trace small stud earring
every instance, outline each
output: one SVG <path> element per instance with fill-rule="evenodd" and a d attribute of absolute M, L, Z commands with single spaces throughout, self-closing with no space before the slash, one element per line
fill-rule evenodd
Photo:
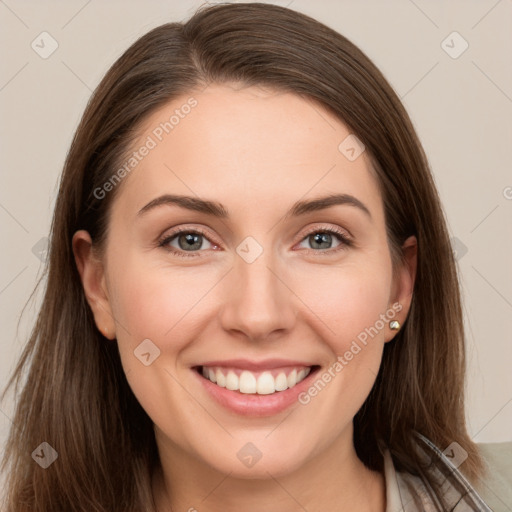
<path fill-rule="evenodd" d="M 398 330 L 400 329 L 400 325 L 399 321 L 395 320 L 394 320 L 389 323 L 389 325 L 390 329 L 394 330 Z"/>

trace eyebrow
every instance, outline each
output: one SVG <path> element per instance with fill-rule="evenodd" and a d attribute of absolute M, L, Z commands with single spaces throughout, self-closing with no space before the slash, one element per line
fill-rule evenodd
<path fill-rule="evenodd" d="M 136 215 L 141 216 L 154 209 L 163 205 L 175 205 L 190 210 L 199 212 L 219 218 L 225 219 L 229 218 L 228 210 L 220 203 L 191 196 L 165 194 L 154 199 L 147 204 Z M 360 200 L 353 196 L 348 194 L 331 194 L 325 196 L 310 200 L 297 201 L 283 217 L 286 218 L 293 216 L 301 216 L 313 212 L 323 210 L 336 205 L 345 205 L 352 206 L 363 212 L 371 219 L 372 217 L 370 211 Z"/>

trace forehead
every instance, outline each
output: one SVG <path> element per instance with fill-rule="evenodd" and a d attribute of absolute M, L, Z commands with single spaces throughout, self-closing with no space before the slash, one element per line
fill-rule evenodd
<path fill-rule="evenodd" d="M 347 145 L 354 146 L 352 135 L 346 125 L 315 102 L 292 93 L 265 89 L 253 86 L 244 88 L 227 84 L 212 84 L 202 91 L 196 91 L 181 96 L 152 113 L 140 128 L 140 136 L 130 149 L 139 153 L 136 164 L 123 180 L 120 202 L 128 216 L 136 207 L 140 208 L 159 195 L 166 193 L 193 195 L 218 201 L 240 211 L 284 203 L 291 204 L 302 198 L 336 192 L 352 194 L 373 205 L 373 209 L 381 210 L 381 198 L 368 155 L 363 151 L 357 159 L 349 158 L 355 154 L 346 152 Z M 143 145 L 149 148 L 140 155 Z M 356 141 L 355 151 L 361 150 Z"/>

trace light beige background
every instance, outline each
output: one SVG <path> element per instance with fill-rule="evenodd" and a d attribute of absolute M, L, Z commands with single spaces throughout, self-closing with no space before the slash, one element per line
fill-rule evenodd
<path fill-rule="evenodd" d="M 465 301 L 468 355 L 468 417 L 470 432 L 477 442 L 512 441 L 512 174 L 511 170 L 512 100 L 512 4 L 511 0 L 454 1 L 400 0 L 390 1 L 278 0 L 274 2 L 311 15 L 337 30 L 361 47 L 383 72 L 406 105 L 427 152 L 442 199 L 457 252 Z M 165 22 L 186 20 L 201 1 L 28 1 L 0 0 L 0 39 L 3 59 L 0 74 L 1 141 L 0 216 L 2 248 L 0 271 L 0 307 L 2 328 L 0 346 L 0 387 L 4 386 L 35 318 L 39 297 L 34 306 L 27 308 L 17 331 L 19 316 L 42 269 L 38 249 L 49 229 L 58 178 L 74 131 L 91 93 L 109 67 L 132 42 L 152 28 Z M 58 49 L 45 60 L 30 47 L 45 30 L 58 42 Z M 455 30 L 470 46 L 457 58 L 450 57 L 441 44 Z M 9 399 L 0 404 L 0 443 L 4 441 L 11 424 L 13 401 Z M 446 41 L 452 53 L 462 49 L 463 40 L 450 36 Z"/>

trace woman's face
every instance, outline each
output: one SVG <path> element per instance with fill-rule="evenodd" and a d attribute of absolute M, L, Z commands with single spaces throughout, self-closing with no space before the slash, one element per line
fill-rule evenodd
<path fill-rule="evenodd" d="M 90 254 L 78 265 L 98 327 L 117 340 L 124 370 L 133 392 L 154 423 L 159 449 L 172 454 L 184 454 L 223 473 L 258 478 L 294 471 L 337 444 L 352 444 L 352 419 L 368 396 L 379 370 L 384 344 L 394 336 L 388 321 L 406 319 L 414 278 L 414 239 L 406 251 L 412 264 L 393 278 L 381 195 L 363 147 L 354 140 L 346 126 L 319 106 L 293 94 L 271 92 L 255 87 L 237 89 L 227 85 L 211 85 L 203 91 L 184 96 L 152 114 L 133 149 L 137 163 L 123 178 L 112 208 L 104 260 L 96 262 Z M 83 231 L 75 236 L 75 253 L 87 237 Z M 318 201 L 327 196 L 339 197 L 331 202 Z"/>

